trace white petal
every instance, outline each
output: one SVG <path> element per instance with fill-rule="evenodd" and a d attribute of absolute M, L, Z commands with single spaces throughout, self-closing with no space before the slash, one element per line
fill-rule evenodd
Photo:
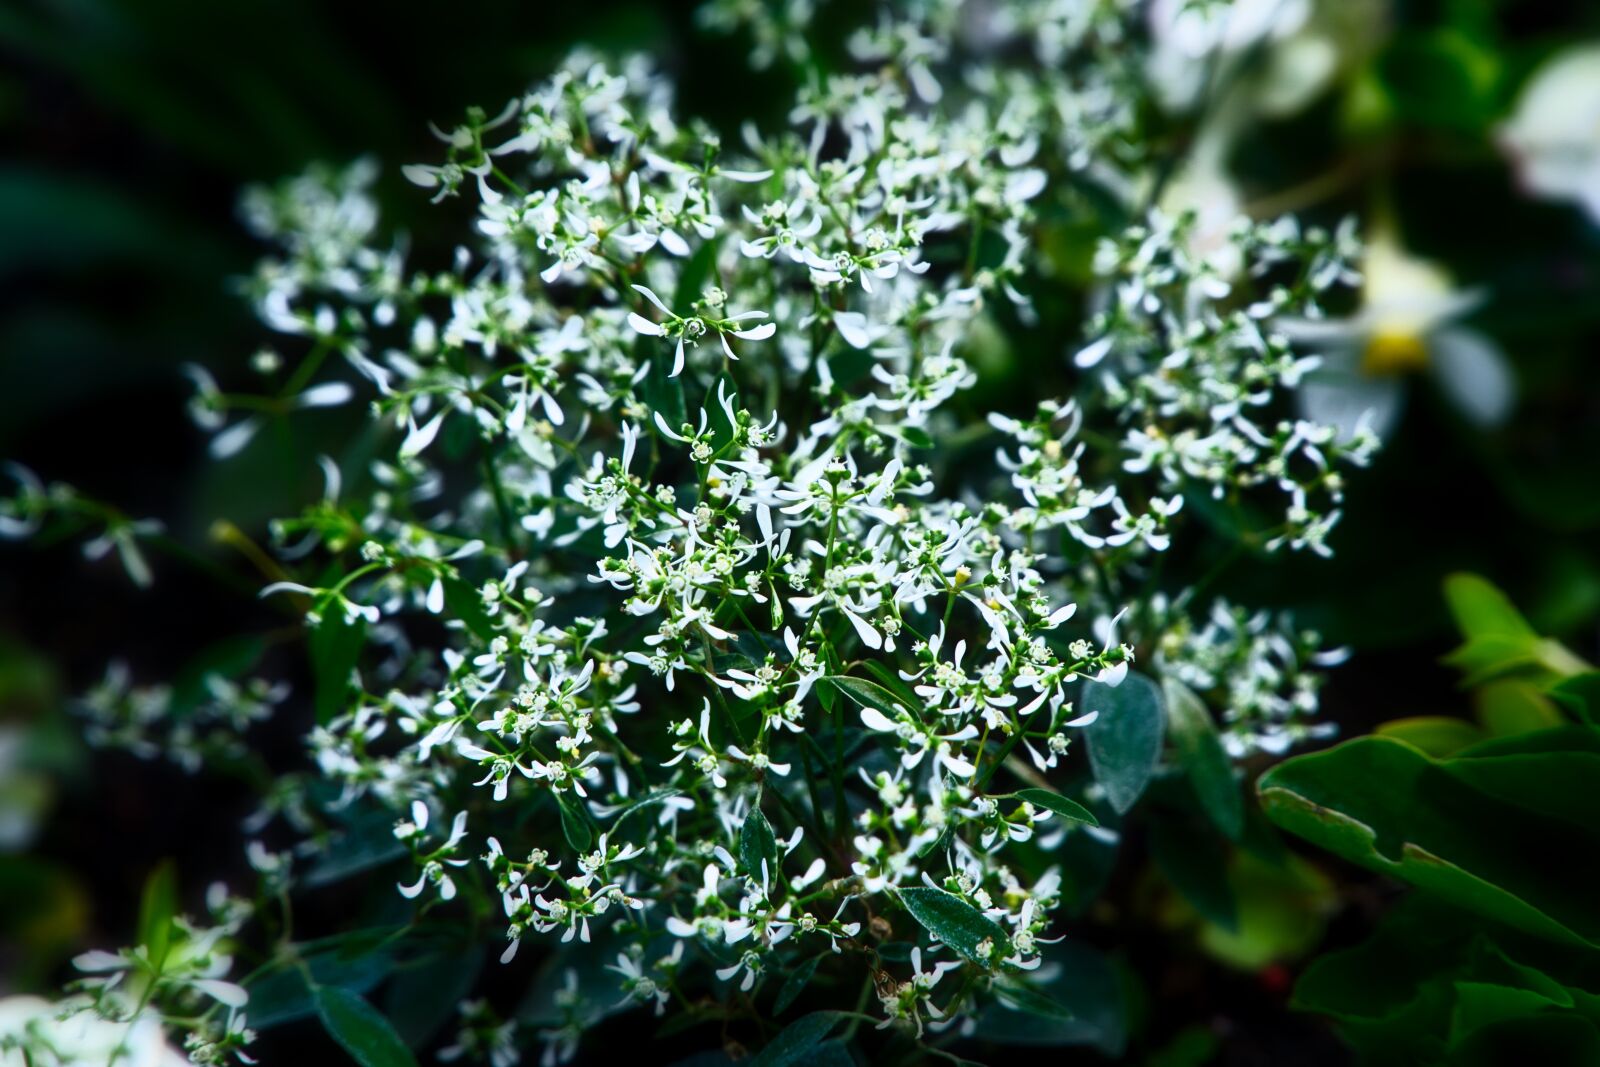
<path fill-rule="evenodd" d="M 1490 339 L 1475 331 L 1459 327 L 1439 330 L 1428 339 L 1432 357 L 1432 369 L 1437 384 L 1462 414 L 1478 426 L 1494 426 L 1503 421 L 1511 409 L 1515 391 L 1513 374 L 1502 351 Z"/>

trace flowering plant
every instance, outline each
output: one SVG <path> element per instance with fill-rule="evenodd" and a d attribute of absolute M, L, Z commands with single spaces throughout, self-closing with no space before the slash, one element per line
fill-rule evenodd
<path fill-rule="evenodd" d="M 203 1063 L 246 1058 L 251 1029 L 299 994 L 362 1063 L 406 1063 L 411 1053 L 323 944 L 295 937 L 292 896 L 370 870 L 391 871 L 408 913 L 361 943 L 370 959 L 425 958 L 441 935 L 497 941 L 503 965 L 535 944 L 552 967 L 512 1019 L 469 1000 L 447 1057 L 511 1063 L 534 1042 L 548 1064 L 572 1058 L 598 1022 L 627 1007 L 722 1026 L 725 1044 L 765 1045 L 770 1062 L 885 1034 L 896 1056 L 919 1057 L 1017 1012 L 1059 1019 L 1049 944 L 1092 886 L 1066 857 L 1077 846 L 1106 850 L 1153 778 L 1187 777 L 1200 812 L 1225 837 L 1243 832 L 1234 761 L 1315 735 L 1320 642 L 1282 618 L 1206 598 L 1206 581 L 1164 577 L 1167 556 L 1328 550 L 1347 468 L 1365 463 L 1378 442 L 1364 420 L 1337 426 L 1295 416 L 1294 391 L 1319 362 L 1274 325 L 1322 319 L 1324 294 L 1356 281 L 1354 232 L 1238 218 L 1200 240 L 1196 215 L 1153 209 L 1170 168 L 1154 142 L 1141 34 L 1122 4 L 933 4 L 871 24 L 848 39 L 858 72 L 826 74 L 802 41 L 781 48 L 808 76 L 781 131 L 745 128 L 735 144 L 674 111 L 670 82 L 640 58 L 614 63 L 583 53 L 496 113 L 474 110 L 440 135 L 442 160 L 405 167 L 405 178 L 472 217 L 449 264 L 415 264 L 379 221 L 370 162 L 320 169 L 244 198 L 245 222 L 277 248 L 245 286 L 264 322 L 286 339 L 257 357 L 263 392 L 229 391 L 196 366 L 193 413 L 224 463 L 273 420 L 364 399 L 370 422 L 344 453 L 323 458 L 321 499 L 272 527 L 279 576 L 261 591 L 303 619 L 315 680 L 309 768 L 273 778 L 250 825 L 255 926 L 273 935 L 256 971 L 227 982 L 227 947 L 244 931 L 249 904 L 216 896 L 217 927 L 178 922 L 160 891 L 141 947 L 84 959 L 86 997 L 111 1019 L 165 1018 Z M 137 688 L 117 671 L 88 702 L 97 738 L 194 767 L 250 754 L 242 732 L 288 699 L 280 684 L 215 676 L 180 721 L 168 690 Z M 5 531 L 97 522 L 139 579 L 146 528 L 21 471 Z M 1067 351 L 1038 344 L 1061 329 L 1041 299 L 1072 281 L 1041 245 L 1070 218 L 1090 230 L 1088 309 Z M 977 398 L 983 355 L 1000 348 L 1066 386 L 1058 396 Z M 755 19 L 758 40 L 781 41 L 757 6 L 714 4 L 711 23 Z M 797 1003 L 828 1008 L 774 1032 Z"/>

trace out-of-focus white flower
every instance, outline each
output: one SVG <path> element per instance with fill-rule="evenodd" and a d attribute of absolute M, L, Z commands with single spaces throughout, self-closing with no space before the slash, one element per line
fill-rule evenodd
<path fill-rule="evenodd" d="M 1194 3 L 1190 0 L 1156 0 L 1150 5 L 1148 19 L 1153 46 L 1147 70 L 1158 96 L 1168 108 L 1182 111 L 1194 105 L 1215 73 L 1212 65 L 1232 59 L 1264 41 L 1285 39 L 1305 25 L 1312 10 L 1311 0 L 1238 0 L 1234 3 Z"/>
<path fill-rule="evenodd" d="M 1576 201 L 1595 222 L 1600 222 L 1600 44 L 1575 47 L 1556 55 L 1536 72 L 1523 91 L 1511 119 L 1498 132 L 1499 143 L 1513 161 L 1521 185 L 1531 194 L 1552 199 Z"/>
<path fill-rule="evenodd" d="M 1292 339 L 1313 348 L 1323 357 L 1322 366 L 1306 376 L 1297 394 L 1303 415 L 1310 420 L 1337 427 L 1343 439 L 1354 438 L 1362 426 L 1380 436 L 1394 426 L 1403 403 L 1403 377 L 1414 372 L 1427 372 L 1451 404 L 1468 420 L 1479 426 L 1493 426 L 1506 418 L 1514 398 L 1514 378 L 1503 353 L 1488 336 L 1456 323 L 1483 301 L 1482 291 L 1458 289 L 1438 265 L 1409 255 L 1388 232 L 1380 229 L 1372 239 L 1366 261 L 1362 308 L 1354 317 L 1342 320 L 1278 320 L 1277 327 Z"/>
<path fill-rule="evenodd" d="M 18 1049 L 18 1053 L 0 1051 L 0 1064 L 49 1063 L 96 1065 L 114 1062 L 129 1067 L 185 1067 L 190 1061 L 167 1044 L 158 1017 L 153 1014 L 142 1015 L 130 1022 L 114 1022 L 97 1016 L 92 1010 L 81 1010 L 62 1018 L 65 1006 L 29 996 L 14 996 L 0 999 L 0 1050 Z"/>

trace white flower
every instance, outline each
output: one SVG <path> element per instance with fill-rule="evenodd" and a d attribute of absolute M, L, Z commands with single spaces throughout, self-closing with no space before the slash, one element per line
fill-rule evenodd
<path fill-rule="evenodd" d="M 1523 89 L 1511 118 L 1498 131 L 1498 141 L 1511 159 L 1524 189 L 1537 196 L 1577 202 L 1594 222 L 1600 223 L 1600 45 L 1584 44 L 1559 52 L 1539 68 Z"/>
<path fill-rule="evenodd" d="M 1334 427 L 1343 441 L 1353 440 L 1364 429 L 1381 437 L 1397 423 L 1403 398 L 1402 375 L 1425 371 L 1456 409 L 1477 426 L 1494 426 L 1509 414 L 1515 386 L 1506 358 L 1490 338 L 1456 322 L 1483 301 L 1481 292 L 1457 290 L 1439 267 L 1408 255 L 1389 234 L 1380 233 L 1371 243 L 1365 265 L 1363 301 L 1359 315 L 1347 320 L 1280 320 L 1276 325 L 1282 332 L 1322 357 L 1322 366 L 1305 377 L 1298 392 L 1302 415 L 1313 422 Z"/>

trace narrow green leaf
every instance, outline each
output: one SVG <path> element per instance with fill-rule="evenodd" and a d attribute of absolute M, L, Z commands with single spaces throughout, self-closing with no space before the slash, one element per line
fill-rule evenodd
<path fill-rule="evenodd" d="M 884 687 L 868 680 L 844 675 L 827 675 L 823 680 L 861 705 L 879 711 L 893 720 L 898 720 L 903 712 L 902 704 Z"/>
<path fill-rule="evenodd" d="M 749 875 L 758 880 L 775 876 L 777 868 L 777 846 L 774 834 L 769 822 L 758 808 L 751 811 L 744 821 L 739 837 L 739 858 Z"/>
<path fill-rule="evenodd" d="M 307 638 L 315 687 L 314 704 L 317 723 L 325 724 L 345 710 L 353 671 L 364 643 L 365 624 L 362 620 L 348 621 L 338 604 L 323 604 L 321 622 L 309 632 Z"/>
<path fill-rule="evenodd" d="M 1231 840 L 1238 841 L 1243 829 L 1243 803 L 1230 761 L 1223 747 L 1210 712 L 1198 696 L 1187 686 L 1173 678 L 1165 678 L 1162 687 L 1165 698 L 1168 730 L 1178 761 L 1189 779 L 1208 817 Z"/>
<path fill-rule="evenodd" d="M 789 1008 L 800 995 L 811 980 L 821 962 L 822 956 L 813 956 L 803 962 L 788 975 L 779 991 L 774 1004 L 774 1014 L 780 1014 Z"/>
<path fill-rule="evenodd" d="M 387 1019 L 365 1000 L 355 994 L 336 986 L 318 986 L 315 991 L 318 1014 L 326 1030 L 361 1067 L 416 1067 L 416 1060 Z"/>
<path fill-rule="evenodd" d="M 1098 826 L 1099 822 L 1092 812 L 1068 798 L 1049 790 L 1040 788 L 1026 788 L 1012 795 L 1037 807 L 1044 808 L 1064 818 L 1085 823 L 1091 826 Z"/>
<path fill-rule="evenodd" d="M 138 932 L 140 943 L 146 948 L 153 966 L 160 971 L 169 951 L 172 922 L 177 910 L 176 875 L 171 859 L 160 862 L 146 880 L 142 893 Z"/>
<path fill-rule="evenodd" d="M 972 961 L 986 964 L 1006 954 L 1009 943 L 1005 930 L 960 897 L 940 889 L 924 886 L 899 889 L 899 896 L 915 920 L 927 930 L 962 956 Z M 994 956 L 987 956 L 979 952 L 978 945 L 986 940 L 992 943 Z"/>
<path fill-rule="evenodd" d="M 1163 729 L 1162 701 L 1159 689 L 1148 677 L 1130 672 L 1117 687 L 1090 681 L 1085 683 L 1081 700 L 1084 710 L 1098 712 L 1098 718 L 1085 728 L 1091 766 L 1111 805 L 1119 814 L 1126 813 L 1140 797 L 1155 771 L 1160 759 Z"/>
<path fill-rule="evenodd" d="M 1154 821 L 1150 829 L 1150 847 L 1156 864 L 1178 892 L 1200 915 L 1230 933 L 1238 931 L 1238 907 L 1229 880 L 1225 847 L 1219 839 L 1204 831 L 1204 825 L 1195 819 L 1192 823 L 1184 819 L 1163 817 Z"/>

